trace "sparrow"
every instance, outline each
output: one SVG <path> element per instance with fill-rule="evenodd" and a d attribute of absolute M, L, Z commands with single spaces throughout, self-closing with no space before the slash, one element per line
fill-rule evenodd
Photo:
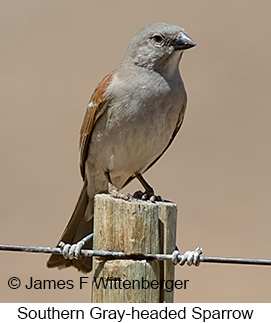
<path fill-rule="evenodd" d="M 56 267 L 61 268 L 73 266 L 85 273 L 90 272 L 92 268 L 92 261 L 90 257 L 83 257 L 73 252 L 76 246 L 83 246 L 87 249 L 92 249 L 92 239 L 83 242 L 82 238 L 93 232 L 93 212 L 94 196 L 99 193 L 107 193 L 116 198 L 129 199 L 129 195 L 120 192 L 132 179 L 137 178 L 144 188 L 145 192 L 138 191 L 133 195 L 137 198 L 149 199 L 154 201 L 160 198 L 154 195 L 154 190 L 146 181 L 142 175 L 159 160 L 173 141 L 183 122 L 186 108 L 187 98 L 185 88 L 179 70 L 179 63 L 184 51 L 195 46 L 195 42 L 188 36 L 184 29 L 176 25 L 161 22 L 151 24 L 144 27 L 135 34 L 119 67 L 105 77 L 98 85 L 91 97 L 84 118 L 80 133 L 79 156 L 80 169 L 83 180 L 83 187 L 74 211 L 60 239 L 59 246 L 68 245 L 66 255 L 56 254 L 51 255 L 47 263 L 48 268 Z"/>

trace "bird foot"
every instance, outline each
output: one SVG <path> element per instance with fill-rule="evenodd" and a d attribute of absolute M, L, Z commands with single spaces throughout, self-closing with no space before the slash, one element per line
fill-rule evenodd
<path fill-rule="evenodd" d="M 154 203 L 154 202 L 159 201 L 164 201 L 164 199 L 159 195 L 154 195 L 154 192 L 152 191 L 147 191 L 143 192 L 139 190 L 140 191 L 136 191 L 133 195 L 134 198 L 144 200 L 148 200 Z"/>
<path fill-rule="evenodd" d="M 111 196 L 111 197 L 125 200 L 130 200 L 132 196 L 132 195 L 128 193 L 126 194 L 124 194 L 120 192 L 119 191 L 113 184 L 109 183 L 108 184 L 108 191 Z"/>

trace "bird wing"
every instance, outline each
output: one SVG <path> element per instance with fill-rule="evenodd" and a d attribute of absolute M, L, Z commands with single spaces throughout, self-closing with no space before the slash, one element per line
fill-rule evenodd
<path fill-rule="evenodd" d="M 108 86 L 112 79 L 112 74 L 108 74 L 98 85 L 91 97 L 85 114 L 80 132 L 79 153 L 79 161 L 81 174 L 84 180 L 85 176 L 85 163 L 88 153 L 90 144 L 90 140 L 92 132 L 98 118 L 103 114 L 108 103 L 108 100 L 105 99 L 105 92 Z"/>

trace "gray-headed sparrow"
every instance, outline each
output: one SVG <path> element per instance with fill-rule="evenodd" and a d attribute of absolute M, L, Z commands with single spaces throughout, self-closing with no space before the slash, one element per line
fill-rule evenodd
<path fill-rule="evenodd" d="M 125 199 L 127 196 L 118 191 L 134 178 L 138 178 L 146 191 L 142 195 L 154 200 L 154 192 L 142 176 L 163 154 L 172 142 L 180 128 L 183 122 L 187 101 L 185 89 L 179 71 L 179 63 L 184 51 L 196 45 L 180 26 L 164 23 L 154 23 L 143 28 L 132 38 L 126 54 L 120 66 L 100 82 L 90 99 L 83 122 L 80 134 L 80 166 L 84 184 L 78 201 L 72 216 L 61 237 L 60 241 L 70 244 L 74 244 L 93 231 L 93 211 L 94 195 L 98 193 L 109 192 L 112 196 Z M 91 257 L 75 257 L 71 254 L 65 258 L 61 255 L 52 255 L 47 263 L 47 267 L 57 267 L 62 268 L 72 266 L 84 272 L 91 272 Z M 88 241 L 84 247 L 88 249 L 92 248 L 92 242 Z M 141 195 L 137 192 L 136 196 Z"/>

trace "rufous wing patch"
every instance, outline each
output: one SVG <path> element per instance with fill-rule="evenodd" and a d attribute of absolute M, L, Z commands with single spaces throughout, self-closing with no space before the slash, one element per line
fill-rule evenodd
<path fill-rule="evenodd" d="M 98 118 L 98 117 L 102 115 L 108 102 L 105 98 L 105 92 L 113 77 L 113 75 L 109 74 L 100 82 L 90 98 L 89 102 L 83 121 L 80 133 L 79 152 L 79 161 L 81 174 L 84 179 L 85 177 L 85 162 L 88 154 L 90 142 L 92 131 Z"/>

